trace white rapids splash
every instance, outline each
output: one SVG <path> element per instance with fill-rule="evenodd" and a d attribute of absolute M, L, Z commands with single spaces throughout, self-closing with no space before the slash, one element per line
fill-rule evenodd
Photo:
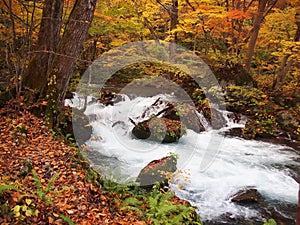
<path fill-rule="evenodd" d="M 193 205 L 197 207 L 202 219 L 209 220 L 216 218 L 224 213 L 228 213 L 233 216 L 241 216 L 249 218 L 259 216 L 256 210 L 235 204 L 230 201 L 230 197 L 239 190 L 246 187 L 254 187 L 266 198 L 294 204 L 297 203 L 298 184 L 292 177 L 291 172 L 284 166 L 300 164 L 295 160 L 299 157 L 285 146 L 256 141 L 224 136 L 224 131 L 234 127 L 244 127 L 243 123 L 233 123 L 226 115 L 230 112 L 222 112 L 227 120 L 227 126 L 219 130 L 208 129 L 199 134 L 189 130 L 177 143 L 167 144 L 162 144 L 149 141 L 133 139 L 130 132 L 134 125 L 129 121 L 129 117 L 136 121 L 146 108 L 155 102 L 159 98 L 168 98 L 168 96 L 140 97 L 130 99 L 124 95 L 124 100 L 112 106 L 104 106 L 99 103 L 93 103 L 87 106 L 84 114 L 97 119 L 91 122 L 93 129 L 93 137 L 85 143 L 90 147 L 90 159 L 96 168 L 98 168 L 110 178 L 114 178 L 118 182 L 134 181 L 140 170 L 152 160 L 161 158 L 172 152 L 179 155 L 178 169 L 184 172 L 172 183 L 171 187 L 179 197 L 186 199 Z M 71 105 L 79 107 L 80 102 L 75 96 Z M 210 159 L 209 153 L 214 147 L 218 148 Z M 190 181 L 184 179 L 187 175 Z M 207 123 L 204 119 L 202 123 Z M 205 160 L 209 161 L 203 164 Z"/>

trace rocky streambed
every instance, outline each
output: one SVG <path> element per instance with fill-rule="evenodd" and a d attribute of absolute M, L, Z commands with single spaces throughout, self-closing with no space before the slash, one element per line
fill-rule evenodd
<path fill-rule="evenodd" d="M 221 118 L 215 128 L 206 117 L 192 108 L 179 106 L 171 95 L 158 95 L 151 97 L 139 97 L 131 98 L 123 95 L 123 100 L 106 106 L 100 102 L 95 101 L 88 105 L 84 113 L 89 117 L 93 129 L 91 138 L 84 143 L 89 147 L 86 152 L 91 162 L 109 178 L 121 183 L 129 183 L 135 181 L 142 169 L 152 161 L 162 159 L 171 153 L 178 156 L 177 167 L 178 176 L 174 177 L 170 185 L 177 195 L 197 207 L 200 215 L 206 224 L 251 224 L 261 224 L 264 219 L 273 218 L 284 224 L 294 224 L 296 216 L 298 184 L 294 179 L 297 175 L 300 164 L 300 158 L 296 151 L 287 146 L 252 140 L 247 140 L 236 137 L 225 135 L 229 130 L 242 128 L 246 122 L 242 119 L 236 120 L 232 113 L 225 111 L 216 111 L 215 116 Z M 233 200 L 240 192 L 246 190 L 253 190 L 258 196 L 242 201 Z M 140 139 L 138 132 L 131 132 L 139 126 L 147 133 Z M 175 138 L 171 141 L 165 141 L 169 132 Z M 73 100 L 73 104 L 78 106 L 78 100 Z M 173 121 L 177 121 L 171 126 L 167 125 Z"/>

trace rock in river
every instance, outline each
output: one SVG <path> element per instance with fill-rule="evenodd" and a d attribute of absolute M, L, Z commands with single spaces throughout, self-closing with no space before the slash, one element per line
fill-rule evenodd
<path fill-rule="evenodd" d="M 165 118 L 159 118 L 153 115 L 150 119 L 143 121 L 139 123 L 133 128 L 132 133 L 136 138 L 141 139 L 147 139 L 156 141 L 164 143 L 170 143 L 178 141 L 182 135 L 186 133 L 186 128 L 180 121 L 172 120 Z"/>
<path fill-rule="evenodd" d="M 246 189 L 238 191 L 237 193 L 232 196 L 231 201 L 234 202 L 242 204 L 249 204 L 258 203 L 260 199 L 260 195 L 257 190 L 253 188 L 248 188 L 250 189 Z"/>
<path fill-rule="evenodd" d="M 136 180 L 140 185 L 142 187 L 148 189 L 148 188 L 152 188 L 154 184 L 158 182 L 162 185 L 166 185 L 168 182 L 167 174 L 174 173 L 177 169 L 177 160 L 176 156 L 172 155 L 171 156 L 167 156 L 161 159 L 152 161 L 141 170 Z"/>

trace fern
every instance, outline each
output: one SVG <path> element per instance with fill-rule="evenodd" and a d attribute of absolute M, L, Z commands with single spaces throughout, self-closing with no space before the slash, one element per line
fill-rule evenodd
<path fill-rule="evenodd" d="M 56 173 L 50 180 L 47 185 L 45 191 L 48 192 L 52 191 L 52 188 L 54 185 L 55 180 L 57 180 L 60 174 L 61 173 Z"/>
<path fill-rule="evenodd" d="M 151 220 L 152 224 L 157 225 L 190 224 L 197 225 L 201 225 L 201 222 L 195 222 L 200 220 L 195 219 L 195 215 L 194 208 L 174 203 L 171 200 L 174 196 L 173 192 L 169 191 L 165 192 L 160 191 L 156 185 L 153 191 L 149 193 L 145 196 L 146 195 L 135 195 L 124 200 L 126 205 L 121 209 L 123 210 L 125 209 L 138 212 L 141 218 L 145 217 Z M 144 204 L 148 205 L 146 209 L 141 210 L 141 206 Z"/>
<path fill-rule="evenodd" d="M 60 217 L 66 222 L 70 225 L 75 225 L 75 224 L 69 217 L 62 214 L 60 214 Z"/>
<path fill-rule="evenodd" d="M 37 190 L 37 193 L 38 197 L 42 199 L 46 204 L 48 204 L 52 205 L 54 203 L 51 201 L 51 197 L 46 194 L 48 194 L 54 192 L 52 189 L 54 185 L 55 180 L 57 179 L 60 174 L 60 173 L 55 174 L 50 180 L 46 186 L 47 187 L 43 187 L 40 179 L 39 179 L 35 170 L 32 170 L 33 177 L 35 186 Z M 56 193 L 59 194 L 59 192 Z"/>
<path fill-rule="evenodd" d="M 7 192 L 11 190 L 18 191 L 18 188 L 12 185 L 2 184 L 0 184 L 0 195 L 1 195 L 5 192 Z"/>
<path fill-rule="evenodd" d="M 36 171 L 34 170 L 32 170 L 33 177 L 35 186 L 38 190 L 42 187 L 42 184 L 40 180 L 37 175 Z"/>

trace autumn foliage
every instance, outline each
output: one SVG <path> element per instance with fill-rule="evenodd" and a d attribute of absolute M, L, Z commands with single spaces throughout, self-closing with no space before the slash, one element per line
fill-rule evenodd
<path fill-rule="evenodd" d="M 24 105 L 11 101 L 8 106 L 0 110 L 1 117 L 0 122 L 1 137 L 0 138 L 0 191 L 4 184 L 17 188 L 14 190 L 10 189 L 4 192 L 0 192 L 0 224 L 64 224 L 67 217 L 76 224 L 132 224 L 141 225 L 146 223 L 138 220 L 136 216 L 127 212 L 121 211 L 113 197 L 103 193 L 102 187 L 97 176 L 93 177 L 91 172 L 86 169 L 89 165 L 83 158 L 79 156 L 76 148 L 70 146 L 62 139 L 58 137 L 44 124 L 43 120 L 36 117 L 28 111 Z M 37 180 L 31 171 L 36 171 Z M 25 163 L 31 161 L 32 166 Z M 52 179 L 54 185 L 49 185 Z M 25 168 L 33 166 L 29 170 Z M 40 181 L 40 185 L 36 183 Z"/>

